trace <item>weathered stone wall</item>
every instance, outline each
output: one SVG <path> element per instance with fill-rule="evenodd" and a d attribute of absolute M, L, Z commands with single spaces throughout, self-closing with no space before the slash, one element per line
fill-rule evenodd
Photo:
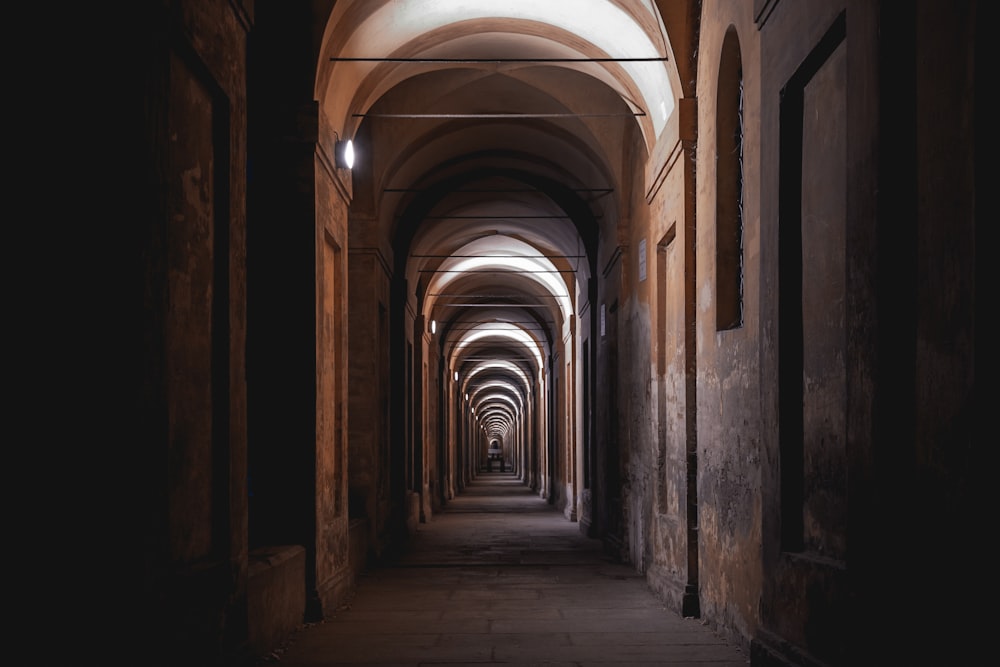
<path fill-rule="evenodd" d="M 368 538 L 376 555 L 380 553 L 388 536 L 387 520 L 391 512 L 389 489 L 389 440 L 390 436 L 389 401 L 389 277 L 388 269 L 381 255 L 372 248 L 351 246 L 348 263 L 349 311 L 347 335 L 349 352 L 349 420 L 349 511 L 352 516 L 367 518 Z M 369 220 L 351 218 L 351 226 L 364 227 Z"/>
<path fill-rule="evenodd" d="M 247 119 L 246 48 L 254 10 L 238 2 L 160 2 L 124 20 L 147 51 L 127 55 L 145 67 L 140 108 L 147 109 L 145 136 L 125 139 L 146 142 L 149 164 L 127 164 L 123 169 L 136 176 L 135 193 L 145 197 L 129 228 L 145 218 L 146 228 L 133 227 L 141 239 L 142 283 L 143 355 L 146 384 L 138 388 L 142 429 L 131 446 L 148 466 L 127 471 L 141 480 L 144 498 L 120 498 L 147 511 L 137 543 L 145 545 L 140 613 L 146 613 L 142 636 L 171 658 L 179 655 L 207 661 L 245 650 L 247 639 L 247 490 L 245 474 L 247 450 L 246 311 L 246 127 Z"/>
<path fill-rule="evenodd" d="M 442 465 L 443 445 L 439 435 L 444 427 L 441 423 L 439 407 L 441 400 L 442 379 L 440 369 L 440 332 L 431 335 L 429 327 L 425 339 L 427 357 L 423 374 L 426 384 L 424 400 L 424 431 L 426 480 L 425 485 L 425 512 L 428 519 L 442 509 L 442 482 L 445 472 Z"/>
<path fill-rule="evenodd" d="M 621 266 L 623 298 L 620 303 L 618 324 L 622 343 L 619 349 L 619 403 L 618 438 L 622 445 L 620 462 L 624 550 L 629 561 L 642 573 L 648 567 L 650 531 L 652 524 L 653 504 L 648 501 L 655 496 L 657 460 L 653 363 L 654 312 L 651 301 L 654 271 L 649 266 L 652 246 L 650 211 L 645 199 L 646 185 L 644 165 L 647 161 L 647 153 L 637 133 L 629 133 L 625 161 L 628 166 L 622 176 L 623 219 L 619 221 L 619 232 L 625 243 Z"/>
<path fill-rule="evenodd" d="M 259 548 L 251 552 L 248 581 L 248 631 L 250 648 L 254 656 L 265 656 L 281 644 L 302 625 L 305 596 L 304 586 L 306 561 L 305 549 L 298 545 L 286 547 Z"/>
<path fill-rule="evenodd" d="M 646 571 L 651 586 L 676 610 L 682 610 L 689 577 L 689 548 L 697 548 L 690 538 L 688 514 L 688 455 L 689 429 L 688 390 L 693 369 L 689 368 L 689 315 L 693 278 L 687 278 L 686 268 L 692 255 L 688 221 L 694 206 L 694 136 L 697 107 L 691 99 L 681 99 L 646 167 L 649 216 L 647 244 L 648 297 L 651 313 L 651 374 L 650 409 L 655 410 L 652 444 L 656 452 L 650 464 L 653 479 L 647 502 L 651 508 L 650 538 L 646 545 L 648 564 Z"/>
<path fill-rule="evenodd" d="M 863 351 L 866 339 L 850 334 L 864 329 L 851 299 L 865 300 L 863 289 L 872 276 L 848 271 L 848 257 L 865 257 L 871 248 L 850 244 L 852 220 L 846 212 L 854 196 L 847 184 L 858 178 L 850 156 L 854 145 L 863 149 L 870 119 L 862 114 L 861 70 L 851 72 L 850 65 L 869 66 L 851 51 L 864 52 L 867 37 L 863 30 L 852 31 L 843 3 L 806 2 L 774 4 L 754 17 L 760 34 L 760 183 L 761 459 L 761 534 L 762 578 L 753 653 L 836 662 L 843 661 L 847 640 L 847 487 L 851 409 L 860 415 L 870 402 L 849 386 L 850 342 Z M 864 25 L 864 12 L 847 12 L 860 26 Z"/>
<path fill-rule="evenodd" d="M 348 319 L 347 220 L 351 190 L 348 170 L 336 168 L 333 154 L 334 132 L 320 113 L 315 168 L 316 184 L 316 322 L 317 395 L 316 400 L 316 581 L 324 609 L 335 609 L 350 589 L 349 532 L 347 383 L 349 378 L 348 359 Z"/>
<path fill-rule="evenodd" d="M 623 527 L 621 518 L 622 506 L 620 478 L 621 444 L 618 424 L 621 418 L 620 397 L 620 359 L 619 300 L 621 296 L 622 253 L 615 237 L 602 238 L 598 262 L 600 272 L 597 305 L 598 314 L 597 365 L 597 386 L 601 388 L 601 395 L 595 406 L 596 434 L 593 522 L 595 533 L 601 536 L 610 554 L 623 557 Z"/>
<path fill-rule="evenodd" d="M 699 46 L 695 314 L 697 382 L 697 499 L 699 604 L 704 617 L 729 636 L 740 640 L 745 647 L 756 626 L 762 579 L 760 544 L 761 534 L 759 413 L 760 409 L 759 335 L 760 254 L 759 247 L 760 156 L 760 67 L 757 31 L 750 2 L 709 1 L 703 7 Z M 719 198 L 742 197 L 740 251 L 742 322 L 720 329 L 717 314 L 725 275 L 716 249 L 720 241 Z M 742 86 L 742 190 L 733 192 L 720 185 L 720 151 L 727 138 L 718 136 L 719 128 L 733 130 L 718 103 L 720 85 Z M 741 65 L 741 80 L 719 78 L 727 32 L 738 63 L 726 62 L 730 69 Z"/>

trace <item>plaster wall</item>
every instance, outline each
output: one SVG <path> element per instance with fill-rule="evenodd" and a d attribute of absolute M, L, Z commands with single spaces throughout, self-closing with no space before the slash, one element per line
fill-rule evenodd
<path fill-rule="evenodd" d="M 695 318 L 697 369 L 697 414 L 698 580 L 701 612 L 710 623 L 746 646 L 755 629 L 763 577 L 760 548 L 761 523 L 759 327 L 760 264 L 759 219 L 760 183 L 760 61 L 758 36 L 750 2 L 707 0 L 703 6 L 698 63 L 698 115 Z M 743 135 L 742 182 L 742 323 L 732 328 L 719 330 L 716 311 L 718 306 L 717 215 L 718 173 L 717 101 L 724 40 L 729 29 L 735 29 L 742 69 L 742 117 Z"/>
<path fill-rule="evenodd" d="M 866 296 L 858 287 L 869 283 L 872 276 L 848 271 L 848 257 L 863 257 L 871 249 L 851 243 L 852 222 L 847 212 L 854 194 L 847 185 L 855 179 L 852 152 L 862 156 L 868 118 L 860 114 L 864 76 L 851 66 L 871 67 L 851 51 L 864 52 L 865 34 L 851 27 L 864 25 L 864 11 L 846 11 L 845 3 L 774 3 L 756 17 L 760 35 L 761 265 L 761 467 L 762 491 L 761 544 L 763 575 L 755 642 L 791 660 L 809 659 L 836 663 L 843 659 L 847 637 L 847 481 L 851 411 L 861 414 L 871 402 L 851 389 L 848 371 L 853 362 L 848 350 L 852 336 L 857 350 L 864 350 L 864 336 L 853 337 L 863 310 L 851 307 L 852 298 L 861 304 Z M 860 217 L 852 224 L 865 225 Z"/>
<path fill-rule="evenodd" d="M 445 426 L 441 421 L 442 414 L 439 409 L 441 399 L 440 342 L 436 335 L 431 335 L 429 329 L 424 338 L 427 356 L 424 368 L 425 388 L 424 419 L 425 485 L 425 512 L 428 519 L 435 513 L 440 511 L 442 506 L 442 489 L 445 473 L 442 459 L 443 445 L 439 435 Z"/>
<path fill-rule="evenodd" d="M 332 132 L 320 114 L 319 139 L 315 163 L 316 183 L 316 271 L 317 277 L 316 329 L 317 388 L 316 397 L 316 575 L 317 587 L 324 609 L 335 609 L 350 588 L 350 549 L 348 501 L 348 457 L 347 384 L 348 379 L 347 346 L 348 317 L 347 252 L 347 222 L 350 193 L 349 181 L 343 180 L 347 173 L 334 167 L 333 157 L 325 148 L 332 145 Z"/>
<path fill-rule="evenodd" d="M 575 466 L 575 477 L 577 485 L 577 518 L 582 533 L 590 535 L 592 524 L 592 488 L 593 482 L 592 459 L 594 446 L 593 437 L 593 414 L 594 392 L 592 380 L 593 361 L 591 352 L 592 348 L 591 340 L 592 312 L 591 304 L 586 294 L 578 294 L 578 298 L 584 301 L 578 322 L 579 342 L 577 349 L 577 402 L 576 400 L 578 442 Z M 527 421 L 523 424 L 521 434 L 525 434 L 533 416 L 529 409 L 525 413 Z M 519 472 L 522 479 L 526 479 L 523 470 Z"/>
<path fill-rule="evenodd" d="M 352 247 L 348 256 L 349 310 L 347 335 L 349 350 L 348 362 L 349 368 L 348 424 L 349 440 L 349 513 L 354 517 L 364 517 L 368 525 L 368 539 L 376 553 L 381 552 L 381 545 L 387 533 L 386 523 L 389 513 L 389 431 L 390 427 L 388 395 L 388 329 L 390 289 L 388 270 L 378 253 L 369 248 Z M 352 217 L 351 225 L 364 226 L 364 221 L 355 222 Z"/>
<path fill-rule="evenodd" d="M 568 520 L 575 521 L 579 520 L 579 492 L 581 479 L 577 476 L 578 468 L 577 463 L 582 445 L 582 429 L 583 421 L 580 417 L 581 413 L 579 403 L 581 378 L 578 370 L 580 366 L 577 324 L 573 317 L 566 328 L 568 334 L 563 338 L 564 363 L 563 370 L 566 378 L 565 387 L 564 415 L 565 429 L 564 461 L 559 472 L 565 488 L 566 504 L 563 512 Z"/>
<path fill-rule="evenodd" d="M 646 182 L 654 183 L 647 194 L 650 218 L 647 237 L 647 284 L 644 288 L 651 308 L 651 374 L 650 408 L 655 410 L 652 444 L 655 449 L 651 471 L 653 478 L 648 502 L 651 507 L 649 532 L 647 578 L 652 588 L 675 610 L 681 610 L 689 572 L 688 552 L 689 544 L 687 511 L 688 427 L 688 398 L 689 370 L 687 361 L 688 281 L 686 274 L 689 250 L 688 221 L 693 204 L 692 170 L 696 105 L 693 100 L 682 100 L 670 120 L 651 159 Z"/>
<path fill-rule="evenodd" d="M 547 484 L 549 491 L 548 500 L 568 518 L 572 515 L 572 489 L 566 476 L 567 463 L 572 433 L 568 419 L 568 384 L 573 380 L 566 375 L 569 366 L 566 362 L 567 351 L 565 338 L 561 338 L 557 343 L 552 358 L 552 371 L 555 378 L 551 426 L 554 438 L 546 458 L 546 469 L 549 473 Z"/>
<path fill-rule="evenodd" d="M 650 523 L 651 470 L 655 467 L 650 449 L 653 445 L 653 410 L 646 401 L 651 391 L 651 325 L 646 280 L 639 282 L 639 240 L 644 238 L 650 223 L 646 204 L 644 175 L 647 155 L 639 133 L 633 130 L 625 134 L 626 140 L 620 149 L 623 165 L 630 165 L 619 174 L 620 190 L 616 200 L 618 215 L 612 221 L 602 220 L 597 266 L 601 273 L 598 287 L 596 360 L 597 364 L 594 480 L 590 501 L 593 517 L 592 532 L 604 536 L 608 552 L 644 570 Z"/>
<path fill-rule="evenodd" d="M 138 416 L 143 426 L 132 447 L 151 468 L 130 471 L 141 481 L 143 497 L 124 500 L 148 510 L 138 541 L 146 545 L 141 592 L 146 638 L 170 655 L 217 655 L 219 651 L 240 651 L 247 641 L 248 532 L 246 478 L 235 472 L 247 468 L 247 389 L 244 362 L 246 339 L 246 144 L 246 48 L 253 11 L 237 2 L 169 2 L 138 12 L 129 27 L 148 49 L 129 56 L 149 68 L 142 82 L 148 136 L 127 138 L 145 143 L 149 165 L 127 165 L 138 174 L 136 191 L 153 195 L 146 210 L 129 212 L 129 230 L 141 239 L 142 274 L 138 276 L 144 334 L 142 364 L 149 380 L 135 390 L 145 411 Z M 133 225 L 145 216 L 150 226 L 143 229 Z"/>
<path fill-rule="evenodd" d="M 600 389 L 596 406 L 596 438 L 593 519 L 594 532 L 604 538 L 606 550 L 615 557 L 624 558 L 624 528 L 622 520 L 621 470 L 621 447 L 619 422 L 622 418 L 620 390 L 620 360 L 619 300 L 621 295 L 622 251 L 618 246 L 605 253 L 602 246 L 601 278 L 598 295 L 597 385 Z"/>
<path fill-rule="evenodd" d="M 164 396 L 175 473 L 171 475 L 168 499 L 172 557 L 181 562 L 192 562 L 210 555 L 221 545 L 213 545 L 212 486 L 218 464 L 214 449 L 228 444 L 213 441 L 213 422 L 224 415 L 213 408 L 214 390 L 225 378 L 212 376 L 213 364 L 229 364 L 229 360 L 214 359 L 213 309 L 230 299 L 216 265 L 226 266 L 229 221 L 217 216 L 218 199 L 225 196 L 230 184 L 220 180 L 213 163 L 224 159 L 228 147 L 212 140 L 213 114 L 226 112 L 212 89 L 214 81 L 201 78 L 196 64 L 175 53 L 169 57 L 169 94 L 176 99 L 166 120 L 169 131 L 179 136 L 166 153 L 174 171 L 167 180 L 170 201 L 171 225 L 163 229 L 163 241 L 171 259 L 160 277 L 165 331 L 163 344 Z"/>
<path fill-rule="evenodd" d="M 305 590 L 303 584 L 305 579 L 306 553 L 303 547 L 296 545 L 285 547 L 262 548 L 253 551 L 249 568 L 248 603 L 248 625 L 249 645 L 255 655 L 265 655 L 275 647 L 280 646 L 302 623 L 305 606 Z"/>
<path fill-rule="evenodd" d="M 627 296 L 621 300 L 619 324 L 623 342 L 620 348 L 619 439 L 622 444 L 621 457 L 624 541 L 629 562 L 641 573 L 646 571 L 652 551 L 650 539 L 654 508 L 651 500 L 655 497 L 658 448 L 657 440 L 653 335 L 655 328 L 651 265 L 650 258 L 655 245 L 650 237 L 652 222 L 646 199 L 645 167 L 648 156 L 636 133 L 629 137 L 633 140 L 627 147 L 624 160 L 629 166 L 622 178 L 623 196 L 629 198 L 625 208 L 629 215 L 622 223 L 627 246 L 622 262 L 623 292 Z"/>

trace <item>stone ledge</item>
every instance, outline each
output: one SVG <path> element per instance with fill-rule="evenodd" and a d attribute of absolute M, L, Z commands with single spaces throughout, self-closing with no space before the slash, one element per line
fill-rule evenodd
<path fill-rule="evenodd" d="M 277 647 L 303 623 L 305 609 L 305 573 L 306 549 L 300 545 L 255 548 L 249 555 L 248 580 L 248 641 L 252 650 L 258 655 L 263 655 Z"/>

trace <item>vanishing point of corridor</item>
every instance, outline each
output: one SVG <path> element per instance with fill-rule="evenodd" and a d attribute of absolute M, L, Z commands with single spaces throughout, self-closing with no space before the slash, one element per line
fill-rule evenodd
<path fill-rule="evenodd" d="M 329 665 L 481 665 L 504 664 L 564 666 L 615 665 L 701 665 L 707 667 L 732 667 L 750 662 L 739 650 L 723 641 L 699 620 L 680 617 L 657 600 L 635 569 L 606 555 L 600 540 L 587 538 L 558 511 L 523 485 L 513 472 L 482 473 L 434 519 L 420 527 L 402 557 L 391 565 L 375 566 L 363 573 L 353 596 L 327 620 L 304 627 L 260 664 L 288 667 L 317 667 Z"/>

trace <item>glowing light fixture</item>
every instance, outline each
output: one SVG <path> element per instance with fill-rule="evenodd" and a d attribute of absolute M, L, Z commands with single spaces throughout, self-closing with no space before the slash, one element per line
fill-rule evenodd
<path fill-rule="evenodd" d="M 430 324 L 430 328 L 431 334 L 435 334 L 436 332 L 436 320 L 431 320 Z"/>
<path fill-rule="evenodd" d="M 350 139 L 341 140 L 338 138 L 335 143 L 335 160 L 337 168 L 351 169 L 353 167 L 355 158 L 353 143 Z"/>

